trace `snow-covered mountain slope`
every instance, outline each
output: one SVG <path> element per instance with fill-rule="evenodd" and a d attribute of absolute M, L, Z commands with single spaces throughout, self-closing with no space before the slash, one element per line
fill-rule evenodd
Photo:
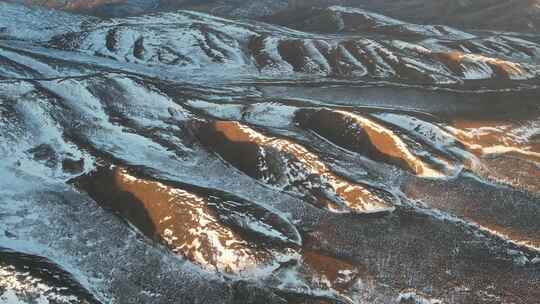
<path fill-rule="evenodd" d="M 447 39 L 466 39 L 474 36 L 447 26 L 419 25 L 405 22 L 363 9 L 340 6 L 331 6 L 326 8 L 313 8 L 309 10 L 309 15 L 305 18 L 299 18 L 293 19 L 286 25 L 299 29 L 311 31 L 333 33 L 346 32 L 363 34 L 376 33 L 406 37 L 410 36 L 427 37 L 431 36 L 438 37 L 443 37 Z"/>
<path fill-rule="evenodd" d="M 540 24 L 540 7 L 537 0 L 478 0 L 470 1 L 464 0 L 460 1 L 448 0 L 433 1 L 429 0 L 404 0 L 400 1 L 388 0 L 291 0 L 289 8 L 279 12 L 267 19 L 282 24 L 298 24 L 303 20 L 308 20 L 317 15 L 316 12 L 323 8 L 337 5 L 353 7 L 375 11 L 382 14 L 411 22 L 426 24 L 442 24 L 465 29 L 499 30 L 534 33 L 538 31 Z"/>
<path fill-rule="evenodd" d="M 540 47 L 537 43 L 509 34 L 473 35 L 446 27 L 435 27 L 414 25 L 355 9 L 350 12 L 363 18 L 353 18 L 359 22 L 356 26 L 366 28 L 360 34 L 336 36 L 299 32 L 263 24 L 254 25 L 243 22 L 226 20 L 199 13 L 183 11 L 124 18 L 87 22 L 81 30 L 61 33 L 51 38 L 46 46 L 148 66 L 166 66 L 178 71 L 209 68 L 218 70 L 235 69 L 244 73 L 269 77 L 273 75 L 341 78 L 352 79 L 373 79 L 428 83 L 454 83 L 470 80 L 532 79 L 538 76 L 537 66 Z M 337 13 L 346 9 L 333 7 Z"/>
<path fill-rule="evenodd" d="M 259 0 L 255 1 L 251 0 L 246 1 L 240 0 L 94 0 L 90 1 L 84 0 L 50 0 L 46 1 L 32 0 L 27 1 L 21 0 L 6 0 L 6 2 L 17 3 L 35 7 L 41 6 L 49 8 L 104 17 L 114 17 L 136 15 L 153 12 L 183 9 L 195 10 L 222 16 L 235 17 L 258 18 L 272 15 L 287 8 L 289 4 L 287 0 Z"/>
<path fill-rule="evenodd" d="M 540 6 L 537 0 L 487 0 L 461 1 L 445 0 L 440 1 L 422 0 L 404 0 L 400 1 L 388 0 L 243 0 L 160 0 L 95 0 L 91 1 L 81 0 L 59 0 L 37 1 L 7 0 L 8 2 L 23 3 L 27 5 L 40 6 L 107 17 L 116 17 L 141 14 L 158 11 L 182 9 L 196 10 L 226 17 L 263 18 L 266 22 L 290 25 L 300 25 L 307 20 L 320 20 L 320 13 L 322 9 L 337 5 L 369 10 L 398 19 L 424 24 L 442 24 L 463 29 L 472 29 L 497 30 L 534 33 L 540 28 Z M 326 25 L 334 25 L 331 20 L 325 20 Z M 326 17 L 330 16 L 325 12 Z"/>
<path fill-rule="evenodd" d="M 470 34 L 450 29 L 453 37 L 446 38 L 431 27 L 416 26 L 364 11 L 365 18 L 375 20 L 370 33 L 318 34 L 250 21 L 230 20 L 190 11 L 159 13 L 127 18 L 100 19 L 1 3 L 0 23 L 0 302 L 81 303 L 294 303 L 458 303 L 534 303 L 540 296 L 540 214 L 538 172 L 540 161 L 540 113 L 537 71 L 538 36 L 491 32 Z M 400 36 L 396 31 L 375 31 L 395 24 L 414 29 L 415 35 Z"/>

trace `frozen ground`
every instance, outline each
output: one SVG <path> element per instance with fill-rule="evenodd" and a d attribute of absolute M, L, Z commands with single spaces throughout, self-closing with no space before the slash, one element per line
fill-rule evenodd
<path fill-rule="evenodd" d="M 538 80 L 538 36 L 495 32 L 470 33 L 447 27 L 412 24 L 364 10 L 332 7 L 343 18 L 336 21 L 339 31 L 296 30 L 248 20 L 230 20 L 191 11 L 163 12 L 132 17 L 103 19 L 0 3 L 0 296 L 1 303 L 367 303 L 535 303 L 540 295 L 540 112 Z"/>

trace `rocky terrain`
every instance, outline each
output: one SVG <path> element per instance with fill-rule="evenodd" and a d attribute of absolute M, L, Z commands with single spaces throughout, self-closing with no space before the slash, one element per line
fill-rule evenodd
<path fill-rule="evenodd" d="M 295 22 L 301 14 L 308 19 L 311 14 L 310 8 L 318 9 L 336 5 L 366 9 L 411 22 L 418 22 L 424 24 L 441 24 L 468 29 L 496 30 L 526 32 L 534 33 L 538 31 L 540 24 L 540 2 L 536 0 L 460 0 L 456 1 L 448 0 L 435 1 L 427 0 L 404 0 L 400 1 L 382 0 L 291 0 L 288 9 L 276 12 L 281 18 L 285 17 L 291 21 Z"/>
<path fill-rule="evenodd" d="M 479 31 L 432 21 L 391 15 L 346 3 L 310 9 L 293 20 L 284 14 L 264 23 L 270 11 L 298 9 L 303 3 L 279 4 L 258 15 L 259 21 L 241 18 L 240 3 L 212 11 L 199 2 L 190 7 L 212 13 L 175 9 L 174 2 L 161 11 L 149 2 L 119 4 L 111 19 L 95 13 L 101 2 L 38 3 L 92 15 L 0 2 L 0 299 L 0 303 L 484 303 L 536 303 L 540 295 L 540 61 L 540 36 L 526 30 L 508 32 L 486 23 L 492 30 Z"/>
<path fill-rule="evenodd" d="M 310 19 L 321 10 L 333 6 L 343 6 L 347 7 L 365 9 L 410 22 L 425 24 L 441 24 L 464 29 L 491 30 L 536 33 L 540 27 L 540 2 L 536 0 L 444 0 L 440 1 L 424 0 L 404 0 L 400 1 L 388 0 L 250 0 L 243 1 L 235 0 L 83 0 L 5 0 L 9 2 L 22 3 L 29 5 L 46 6 L 52 8 L 109 17 L 143 14 L 152 11 L 161 11 L 175 9 L 186 9 L 199 11 L 227 17 L 237 17 L 263 19 L 268 22 L 286 25 L 296 24 L 301 19 Z"/>

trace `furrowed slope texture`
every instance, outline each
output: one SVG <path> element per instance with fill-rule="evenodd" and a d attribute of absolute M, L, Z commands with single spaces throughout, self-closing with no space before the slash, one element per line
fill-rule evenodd
<path fill-rule="evenodd" d="M 233 69 L 240 74 L 249 74 L 261 77 L 312 77 L 357 80 L 374 79 L 416 83 L 458 83 L 469 80 L 513 80 L 532 79 L 538 76 L 538 57 L 540 53 L 538 43 L 513 35 L 484 35 L 477 36 L 442 26 L 423 26 L 406 23 L 362 10 L 339 7 L 331 7 L 332 12 L 347 12 L 351 16 L 335 26 L 356 30 L 354 34 L 338 36 L 298 32 L 262 24 L 256 25 L 230 21 L 192 12 L 165 13 L 137 17 L 113 19 L 86 24 L 83 30 L 56 35 L 49 42 L 48 46 L 113 59 L 119 61 L 151 66 L 164 66 L 177 71 L 211 69 L 216 73 Z M 313 26 L 318 27 L 325 25 L 316 19 Z"/>
<path fill-rule="evenodd" d="M 99 19 L 0 3 L 0 302 L 79 303 L 446 303 L 536 303 L 540 292 L 540 110 L 536 60 L 538 53 L 536 37 L 493 33 L 471 35 L 444 27 L 412 25 L 363 11 L 351 11 L 376 20 L 369 34 L 314 34 L 261 23 L 228 20 L 192 12 L 158 13 L 129 18 Z"/>

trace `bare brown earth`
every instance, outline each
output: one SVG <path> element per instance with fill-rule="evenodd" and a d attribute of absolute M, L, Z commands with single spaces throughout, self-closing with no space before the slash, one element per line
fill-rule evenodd
<path fill-rule="evenodd" d="M 102 6 L 99 2 L 37 3 L 101 16 L 91 16 L 0 2 L 0 303 L 194 303 L 255 304 L 452 303 L 461 304 L 537 303 L 540 296 L 540 37 L 529 32 L 466 31 L 437 24 L 423 24 L 422 18 L 408 22 L 358 8 L 306 9 L 296 2 L 295 29 L 246 19 L 227 19 L 199 12 L 174 10 L 175 2 L 168 2 L 165 12 L 133 1 Z M 195 8 L 217 14 L 239 16 L 266 8 L 275 11 L 262 2 L 241 8 L 240 2 L 208 1 Z M 403 10 L 420 15 L 426 9 L 480 9 L 462 1 L 449 7 L 442 2 Z M 380 11 L 408 3 L 381 1 Z M 115 9 L 111 19 L 93 9 Z"/>

